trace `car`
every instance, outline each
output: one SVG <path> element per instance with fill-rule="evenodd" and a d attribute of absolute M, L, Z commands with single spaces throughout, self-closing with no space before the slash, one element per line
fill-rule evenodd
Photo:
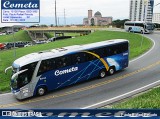
<path fill-rule="evenodd" d="M 14 47 L 14 43 L 6 43 L 5 46 L 6 49 L 10 49 Z"/>
<path fill-rule="evenodd" d="M 51 42 L 55 41 L 56 37 L 51 37 L 53 38 L 50 38 L 47 40 Z"/>
<path fill-rule="evenodd" d="M 32 43 L 27 43 L 29 44 L 24 45 L 24 47 L 28 47 L 33 46 Z"/>
<path fill-rule="evenodd" d="M 5 48 L 5 44 L 1 43 L 0 44 L 0 50 L 3 50 Z"/>
<path fill-rule="evenodd" d="M 35 44 L 43 44 L 48 43 L 44 40 L 35 40 Z"/>

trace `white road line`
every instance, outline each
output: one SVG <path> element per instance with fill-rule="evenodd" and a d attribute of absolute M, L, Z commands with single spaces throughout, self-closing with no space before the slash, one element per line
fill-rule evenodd
<path fill-rule="evenodd" d="M 11 95 L 13 93 L 3 93 L 5 94 L 0 94 L 0 98 L 2 96 L 8 95 Z"/>
<path fill-rule="evenodd" d="M 150 38 L 149 38 L 153 43 L 153 45 L 151 49 L 147 52 L 140 56 L 130 61 L 130 63 L 134 62 L 134 61 L 138 60 L 148 54 L 154 49 L 155 45 L 156 45 L 154 40 Z M 8 93 L 4 94 L 0 94 L 0 98 L 2 96 L 13 94 L 11 93 Z"/>
<path fill-rule="evenodd" d="M 159 82 L 160 84 L 160 80 L 159 80 L 155 82 L 140 88 L 129 92 L 115 97 L 101 102 L 88 106 L 81 108 L 82 109 L 86 109 L 94 107 L 99 105 L 104 104 L 111 101 L 115 100 L 128 95 L 134 93 L 135 93 L 144 89 L 148 87 L 153 86 L 157 84 L 157 86 Z"/>

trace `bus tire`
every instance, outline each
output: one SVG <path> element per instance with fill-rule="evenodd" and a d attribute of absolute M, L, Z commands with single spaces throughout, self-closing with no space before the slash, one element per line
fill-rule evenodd
<path fill-rule="evenodd" d="M 115 67 L 110 67 L 108 71 L 109 76 L 110 75 L 113 75 L 115 72 Z"/>
<path fill-rule="evenodd" d="M 106 70 L 102 69 L 99 73 L 99 77 L 101 78 L 105 78 L 106 76 Z"/>
<path fill-rule="evenodd" d="M 46 94 L 46 90 L 47 91 L 45 87 L 39 87 L 37 90 L 37 95 L 42 96 Z"/>
<path fill-rule="evenodd" d="M 132 28 L 130 27 L 129 26 L 128 32 L 131 32 Z"/>

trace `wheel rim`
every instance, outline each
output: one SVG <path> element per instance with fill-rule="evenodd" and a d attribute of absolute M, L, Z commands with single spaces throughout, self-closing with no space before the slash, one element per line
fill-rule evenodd
<path fill-rule="evenodd" d="M 100 74 L 101 78 L 105 77 L 106 74 L 103 70 Z"/>
<path fill-rule="evenodd" d="M 111 75 L 114 74 L 114 69 L 110 69 L 110 71 L 109 71 Z"/>
<path fill-rule="evenodd" d="M 43 88 L 39 88 L 38 93 L 40 95 L 44 95 L 45 91 Z"/>

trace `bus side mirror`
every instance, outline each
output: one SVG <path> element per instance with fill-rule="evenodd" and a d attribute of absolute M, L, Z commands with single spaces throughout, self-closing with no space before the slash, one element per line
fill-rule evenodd
<path fill-rule="evenodd" d="M 7 74 L 7 71 L 10 69 L 12 69 L 12 66 L 9 67 L 5 69 L 5 74 Z"/>
<path fill-rule="evenodd" d="M 28 70 L 29 69 L 25 69 L 25 70 L 20 71 L 14 74 L 11 79 L 16 79 L 14 78 L 19 76 L 18 75 Z"/>

